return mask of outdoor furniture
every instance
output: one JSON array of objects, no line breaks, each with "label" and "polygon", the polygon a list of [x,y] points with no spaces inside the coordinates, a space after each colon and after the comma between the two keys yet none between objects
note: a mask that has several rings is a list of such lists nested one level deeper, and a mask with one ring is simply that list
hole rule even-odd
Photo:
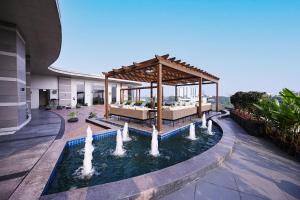
[{"label": "outdoor furniture", "polygon": [[137,108],[129,106],[127,107],[117,107],[111,106],[110,109],[110,115],[114,115],[117,116],[122,117],[139,120],[144,121],[148,120],[149,118],[148,113],[148,109],[146,108]]},{"label": "outdoor furniture", "polygon": [[[198,106],[178,106],[176,107],[170,107],[163,109],[162,114],[163,120],[170,121],[172,121],[174,126],[175,121],[189,117],[191,117],[198,114]],[[202,103],[202,112],[207,112],[212,110],[212,105],[209,103]]]},{"label": "outdoor furniture", "polygon": [[195,106],[180,106],[176,107],[170,107],[167,109],[163,109],[162,114],[162,116],[163,120],[170,121],[172,121],[174,127],[174,122],[178,120],[183,119],[187,117],[190,117],[197,114],[197,107]]},{"label": "outdoor furniture", "polygon": [[[202,103],[202,112],[207,112],[212,111],[212,104],[210,103]],[[197,107],[198,109],[198,104]]]}]

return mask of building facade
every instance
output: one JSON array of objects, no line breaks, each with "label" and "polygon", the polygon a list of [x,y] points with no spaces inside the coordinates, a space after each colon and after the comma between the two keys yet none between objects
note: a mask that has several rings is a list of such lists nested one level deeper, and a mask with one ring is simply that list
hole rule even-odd
[{"label": "building facade", "polygon": [[[8,1],[0,1],[0,135],[12,134],[27,124],[31,119],[31,109],[37,109],[41,107],[49,105],[76,106],[76,104],[85,104],[90,105],[103,103],[104,92],[103,79],[100,75],[98,76],[69,72],[49,67],[58,57],[60,53],[62,38],[60,16],[58,4],[56,0],[43,1],[37,0],[20,1],[18,0],[10,0]],[[110,97],[109,101],[114,102],[118,98],[119,92],[118,88],[125,87],[133,83],[115,80],[111,80],[110,86],[108,90]]]},{"label": "building facade", "polygon": [[[42,108],[47,106],[56,107],[57,105],[64,106],[76,107],[76,105],[84,105],[89,106],[93,105],[104,104],[104,95],[105,91],[104,82],[104,77],[100,75],[94,75],[84,74],[67,71],[53,67],[49,67],[49,75],[32,74],[31,78],[31,82],[30,95],[31,103],[30,108],[35,109]],[[109,95],[109,103],[114,103],[120,100],[120,89],[122,88],[135,87],[141,85],[136,82],[113,79],[109,81],[108,93]],[[124,98],[127,99],[127,93]]]}]

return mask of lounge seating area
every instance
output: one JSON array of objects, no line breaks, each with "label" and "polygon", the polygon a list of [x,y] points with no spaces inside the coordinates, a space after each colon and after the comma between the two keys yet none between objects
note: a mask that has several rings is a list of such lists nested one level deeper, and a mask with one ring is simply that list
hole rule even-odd
[{"label": "lounge seating area", "polygon": [[[150,111],[155,111],[155,108],[151,108],[149,103],[145,101],[143,102],[139,101],[139,102],[128,102],[121,103],[111,104],[109,110],[109,115],[112,116],[122,117],[125,118],[143,121],[146,121],[155,118],[156,116],[151,115]],[[174,122],[181,119],[190,118],[198,114],[198,103],[194,102],[175,102],[174,105],[166,106],[162,106],[162,119],[165,121],[172,121],[174,126]],[[205,99],[203,99],[202,104],[202,112],[208,112],[212,110],[212,103],[207,103]],[[148,105],[149,107],[145,106]]]},{"label": "lounge seating area", "polygon": [[[168,54],[160,56],[156,54],[154,58],[140,62],[133,62],[133,64],[128,66],[123,66],[118,69],[103,73],[105,76],[105,90],[108,90],[109,80],[112,79],[121,79],[143,83],[142,87],[128,88],[120,88],[119,102],[122,102],[114,105],[110,105],[109,97],[108,93],[105,93],[105,117],[108,121],[109,116],[118,116],[118,120],[122,117],[144,121],[155,119],[155,126],[159,132],[163,130],[164,122],[169,121],[173,122],[173,126],[176,121],[181,119],[192,118],[192,116],[197,115],[197,117],[201,117],[203,113],[212,110],[212,104],[205,101],[203,101],[203,96],[202,85],[215,85],[215,93],[213,104],[216,105],[214,110],[218,111],[219,91],[219,79],[218,77],[207,72],[168,55]],[[163,101],[166,100],[163,85],[170,87],[170,86],[174,87],[174,95],[171,103]],[[150,90],[150,94],[147,101],[141,102],[141,90]],[[188,94],[188,87],[194,87]],[[135,101],[135,103],[129,101]]]},{"label": "lounge seating area", "polygon": [[122,105],[124,104],[118,105],[112,104],[110,107],[110,115],[113,115],[121,117],[125,117],[131,119],[141,120],[144,121],[149,119],[149,112],[150,108],[144,107],[135,106],[127,105]]}]

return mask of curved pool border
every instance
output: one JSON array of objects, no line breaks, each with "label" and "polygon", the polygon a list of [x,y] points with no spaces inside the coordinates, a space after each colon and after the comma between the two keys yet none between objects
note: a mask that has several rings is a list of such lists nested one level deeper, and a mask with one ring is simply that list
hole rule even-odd
[{"label": "curved pool border", "polygon": [[178,190],[187,184],[202,177],[210,170],[221,165],[233,152],[235,140],[235,135],[224,128],[219,120],[222,115],[219,115],[211,118],[215,125],[222,129],[223,135],[219,142],[215,146],[200,154],[187,160],[163,169],[138,176],[114,182],[82,188],[43,196],[40,198],[44,200],[55,199],[157,199]]}]

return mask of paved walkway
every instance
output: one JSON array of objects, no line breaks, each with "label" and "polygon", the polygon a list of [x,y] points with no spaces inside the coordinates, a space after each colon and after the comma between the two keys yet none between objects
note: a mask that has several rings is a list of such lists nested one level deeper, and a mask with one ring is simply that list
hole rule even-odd
[{"label": "paved walkway", "polygon": [[17,186],[21,183],[24,178],[38,161],[45,152],[56,138],[60,138],[63,134],[64,128],[61,128],[62,122],[59,116],[51,112],[36,110],[32,110],[32,119],[30,123],[24,127],[19,131],[12,135],[0,136],[0,199],[7,199],[13,193]]},{"label": "paved walkway", "polygon": [[[86,118],[88,117],[90,112],[94,112],[97,113],[97,116],[102,117],[104,114],[104,106],[102,105],[94,105],[92,106],[82,106],[82,107],[77,109],[77,108],[57,110],[53,110],[53,111],[61,116],[65,119],[65,131],[64,138],[70,139],[73,138],[81,136],[83,137],[86,136],[86,130],[88,126],[90,126],[94,134],[100,131],[105,130],[104,128],[88,123],[85,122]],[[77,112],[78,120],[78,122],[74,123],[69,123],[67,122],[68,118],[68,114],[71,112]]]},{"label": "paved walkway", "polygon": [[223,165],[211,171],[202,178],[186,186],[180,190],[163,198],[163,200],[174,200],[207,199],[216,200],[220,199],[229,200],[250,200],[272,199],[285,200],[300,199],[300,163],[294,161],[268,141],[248,135],[234,122],[230,118],[221,120],[222,126],[227,129],[233,131],[236,135],[237,139],[234,151],[230,159],[226,161]]}]

